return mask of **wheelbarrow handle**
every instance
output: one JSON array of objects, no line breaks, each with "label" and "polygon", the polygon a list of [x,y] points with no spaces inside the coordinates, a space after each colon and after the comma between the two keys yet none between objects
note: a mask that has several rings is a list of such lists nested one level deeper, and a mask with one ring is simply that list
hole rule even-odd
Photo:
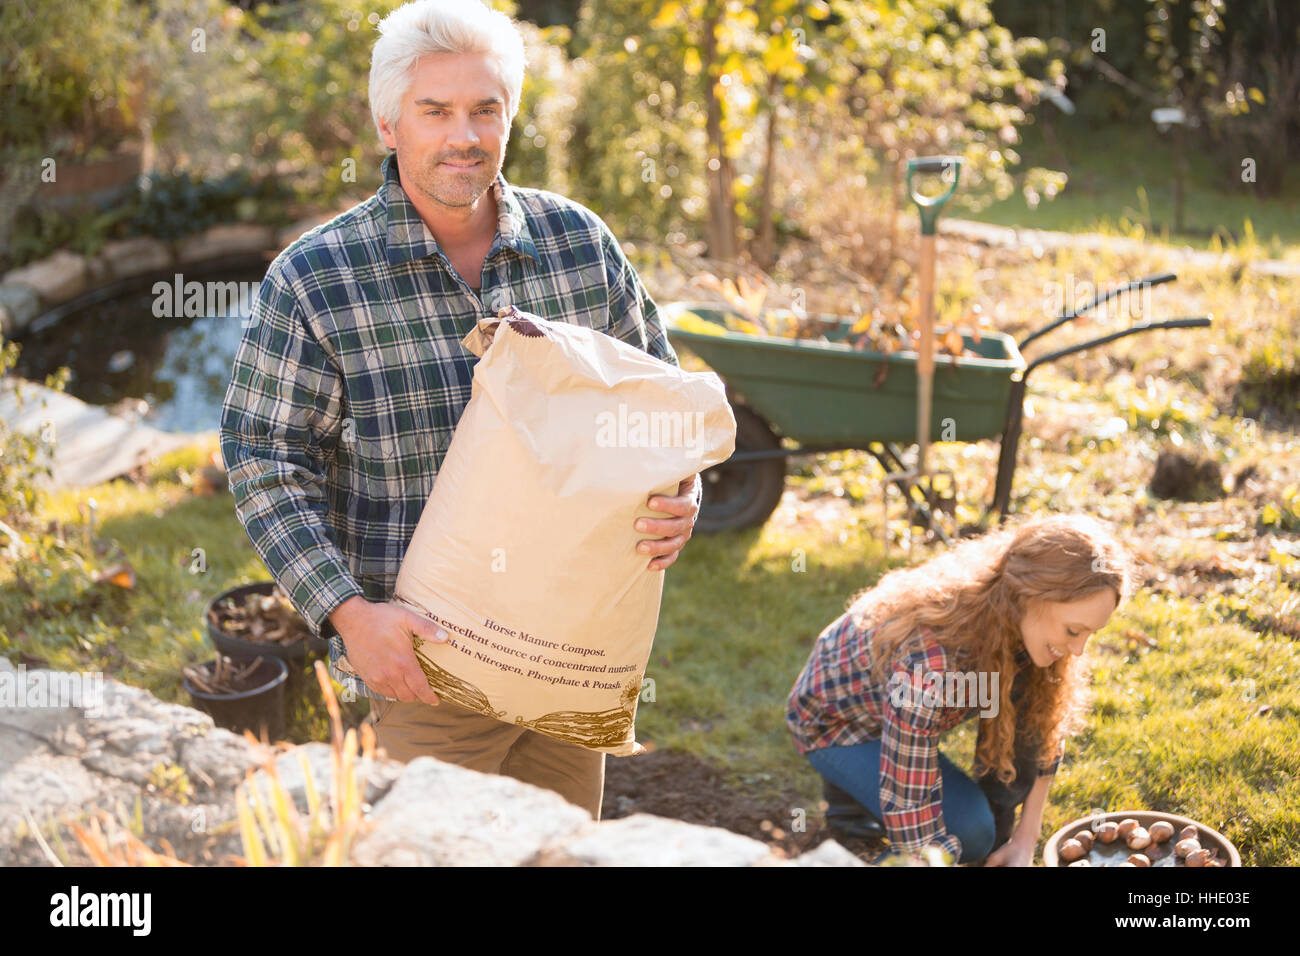
[{"label": "wheelbarrow handle", "polygon": [[1130,335],[1165,329],[1207,327],[1211,325],[1212,316],[1204,317],[1182,318],[1150,323],[1143,323],[1051,353],[1042,356],[1029,363],[1022,374],[1022,378],[1027,377],[1030,372],[1038,366]]},{"label": "wheelbarrow handle", "polygon": [[1029,343],[1068,322],[1090,311],[1099,305],[1118,295],[1137,288],[1150,287],[1177,280],[1177,273],[1166,272],[1133,280],[1094,297],[1080,306],[1066,311],[1052,322],[1029,335],[1018,344],[1018,348],[1023,349]]},{"label": "wheelbarrow handle", "polygon": [[[940,210],[956,190],[960,176],[963,159],[959,156],[935,156],[908,159],[905,183],[910,199],[920,209],[922,234],[930,236],[935,235],[937,219]],[[926,196],[915,190],[912,184],[914,173],[944,173],[951,169],[953,173],[952,181],[944,192],[934,196]]]},{"label": "wheelbarrow handle", "polygon": [[1137,325],[1040,357],[1026,367],[1020,375],[1012,379],[1005,423],[1001,439],[994,497],[990,510],[998,512],[1000,523],[1005,517],[1009,507],[1023,417],[1023,404],[1029,372],[1041,364],[1131,335],[1161,329],[1205,327],[1211,325],[1211,316],[1174,319],[1161,322]]}]

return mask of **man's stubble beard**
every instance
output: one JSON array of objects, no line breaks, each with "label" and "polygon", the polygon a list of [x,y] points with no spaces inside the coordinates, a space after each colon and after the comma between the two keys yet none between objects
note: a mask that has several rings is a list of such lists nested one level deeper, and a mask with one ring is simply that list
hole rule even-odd
[{"label": "man's stubble beard", "polygon": [[[429,160],[426,165],[416,165],[413,177],[416,187],[429,199],[441,205],[456,208],[473,206],[491,186],[499,172],[499,166],[493,163],[492,158],[484,155],[477,157],[442,157]],[[483,163],[474,176],[449,171],[439,165],[444,160],[479,158]]]}]

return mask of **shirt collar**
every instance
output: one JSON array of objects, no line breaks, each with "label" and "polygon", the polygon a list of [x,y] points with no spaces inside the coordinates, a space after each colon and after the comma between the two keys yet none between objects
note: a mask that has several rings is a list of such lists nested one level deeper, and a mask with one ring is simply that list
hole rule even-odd
[{"label": "shirt collar", "polygon": [[[388,214],[387,241],[387,258],[390,266],[395,267],[406,262],[431,255],[438,251],[438,244],[400,184],[396,153],[391,151],[381,165],[384,180],[377,193]],[[540,260],[522,206],[502,173],[498,172],[492,187],[498,210],[498,230],[487,255],[491,257],[500,248],[510,248],[523,255]]]}]

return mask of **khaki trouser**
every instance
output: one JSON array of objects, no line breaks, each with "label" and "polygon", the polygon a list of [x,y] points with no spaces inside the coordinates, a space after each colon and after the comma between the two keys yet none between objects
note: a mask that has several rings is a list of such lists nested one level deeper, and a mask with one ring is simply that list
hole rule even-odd
[{"label": "khaki trouser", "polygon": [[418,756],[430,756],[478,771],[509,776],[558,793],[567,800],[589,811],[596,820],[600,819],[604,780],[605,754],[490,718],[445,700],[435,707],[421,702],[390,701],[372,698],[369,719],[375,731],[378,746],[384,748],[391,758],[406,762]]}]

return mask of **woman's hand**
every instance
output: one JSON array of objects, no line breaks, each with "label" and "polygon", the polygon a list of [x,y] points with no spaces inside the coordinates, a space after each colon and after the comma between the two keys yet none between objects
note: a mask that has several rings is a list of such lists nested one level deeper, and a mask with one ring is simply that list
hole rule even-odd
[{"label": "woman's hand", "polygon": [[985,862],[984,866],[1000,866],[1023,867],[1032,865],[1035,848],[1034,843],[1014,837],[991,853]]},{"label": "woman's hand", "polygon": [[1051,777],[1040,776],[1036,780],[1025,801],[1017,824],[1009,841],[990,854],[985,863],[986,866],[1031,866],[1041,830],[1047,795],[1052,781]]}]

